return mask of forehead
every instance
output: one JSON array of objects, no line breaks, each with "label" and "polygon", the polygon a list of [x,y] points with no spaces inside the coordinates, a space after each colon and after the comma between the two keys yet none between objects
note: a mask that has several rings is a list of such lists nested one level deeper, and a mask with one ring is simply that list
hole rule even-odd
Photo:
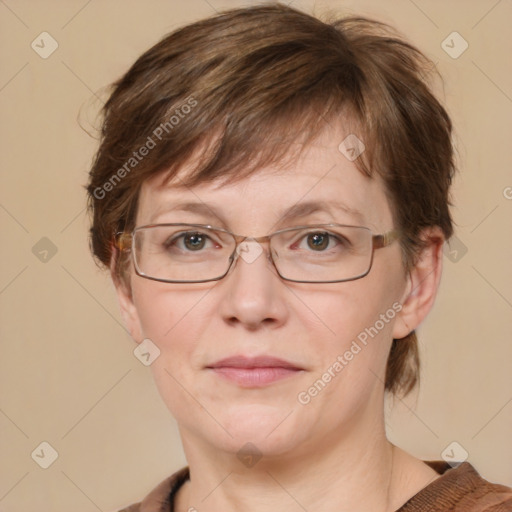
[{"label": "forehead", "polygon": [[136,225],[164,222],[207,222],[236,230],[236,224],[245,222],[262,229],[276,227],[277,223],[320,222],[334,222],[366,226],[376,230],[383,226],[387,228],[393,224],[384,184],[377,172],[371,179],[362,173],[340,148],[347,135],[344,131],[331,129],[324,132],[299,155],[290,165],[260,168],[247,177],[227,183],[221,178],[213,182],[201,183],[192,187],[183,186],[182,178],[191,171],[191,167],[183,166],[175,177],[166,184],[164,173],[145,181],[141,189]]}]

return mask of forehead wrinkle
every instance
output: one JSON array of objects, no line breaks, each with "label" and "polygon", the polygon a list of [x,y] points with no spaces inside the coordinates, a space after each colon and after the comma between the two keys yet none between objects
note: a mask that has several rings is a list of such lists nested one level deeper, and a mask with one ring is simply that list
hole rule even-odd
[{"label": "forehead wrinkle", "polygon": [[315,213],[320,213],[324,212],[332,214],[334,210],[340,210],[354,217],[360,221],[364,220],[363,214],[359,211],[353,208],[351,208],[339,202],[333,201],[326,200],[322,201],[307,201],[296,204],[284,212],[282,217],[282,221],[290,220],[291,219],[309,215]]},{"label": "forehead wrinkle", "polygon": [[[333,211],[337,210],[354,217],[360,222],[364,221],[364,216],[360,211],[335,201],[323,200],[325,201],[308,201],[293,205],[279,215],[279,224],[295,219],[318,213],[328,213],[334,218]],[[214,216],[225,225],[227,225],[227,220],[219,210],[213,205],[202,201],[200,202],[189,201],[187,202],[178,203],[168,208],[163,208],[156,212],[155,217],[165,212],[177,211],[194,213],[199,215],[208,216]]]},{"label": "forehead wrinkle", "polygon": [[226,224],[226,220],[220,212],[212,205],[202,201],[195,202],[193,201],[174,204],[176,205],[167,205],[163,206],[156,211],[153,217],[153,219],[157,217],[161,214],[175,211],[195,213],[196,214],[205,216],[212,216],[218,219],[221,223]]}]

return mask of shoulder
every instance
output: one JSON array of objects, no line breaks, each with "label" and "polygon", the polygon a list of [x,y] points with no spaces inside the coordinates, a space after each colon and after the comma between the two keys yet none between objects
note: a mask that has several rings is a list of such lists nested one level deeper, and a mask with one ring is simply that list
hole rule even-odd
[{"label": "shoulder", "polygon": [[141,501],[130,505],[115,512],[140,512]]},{"label": "shoulder", "polygon": [[174,495],[184,482],[189,479],[189,467],[184,467],[161,482],[141,501],[118,510],[117,512],[171,512],[173,508]]},{"label": "shoulder", "polygon": [[442,475],[423,489],[403,505],[397,512],[419,512],[423,511],[436,512],[443,512],[449,510],[455,512],[512,512],[512,488],[502,485],[490,482],[481,477],[475,469],[469,462],[465,462],[452,469],[445,461],[428,461],[427,464]]}]

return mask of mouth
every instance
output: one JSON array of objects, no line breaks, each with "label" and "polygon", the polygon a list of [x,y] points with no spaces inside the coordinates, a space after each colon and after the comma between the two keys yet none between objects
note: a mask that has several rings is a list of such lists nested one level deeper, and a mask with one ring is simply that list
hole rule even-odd
[{"label": "mouth", "polygon": [[277,358],[266,356],[254,357],[236,356],[234,357],[226,358],[206,367],[219,377],[235,383],[241,387],[252,388],[262,387],[270,384],[302,373],[304,369],[290,362]]}]

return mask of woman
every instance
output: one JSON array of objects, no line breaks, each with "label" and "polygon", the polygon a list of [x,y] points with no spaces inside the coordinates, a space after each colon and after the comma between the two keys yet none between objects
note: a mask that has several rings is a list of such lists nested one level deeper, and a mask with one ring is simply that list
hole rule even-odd
[{"label": "woman", "polygon": [[419,362],[415,330],[432,308],[441,275],[443,242],[453,234],[448,193],[454,170],[450,119],[424,80],[431,63],[413,47],[397,38],[386,26],[366,19],[346,18],[327,23],[280,4],[229,11],[178,30],[147,51],[117,83],[104,109],[103,138],[90,174],[88,190],[93,221],[91,235],[93,253],[111,271],[125,321],[155,379],[162,398],[178,422],[188,467],[170,476],[140,502],[123,510],[144,512],[306,510],[339,511],[512,510],[512,489],[484,481],[467,461],[453,468],[444,461],[423,462],[387,441],[384,423],[384,393],[407,395],[417,383]]}]

